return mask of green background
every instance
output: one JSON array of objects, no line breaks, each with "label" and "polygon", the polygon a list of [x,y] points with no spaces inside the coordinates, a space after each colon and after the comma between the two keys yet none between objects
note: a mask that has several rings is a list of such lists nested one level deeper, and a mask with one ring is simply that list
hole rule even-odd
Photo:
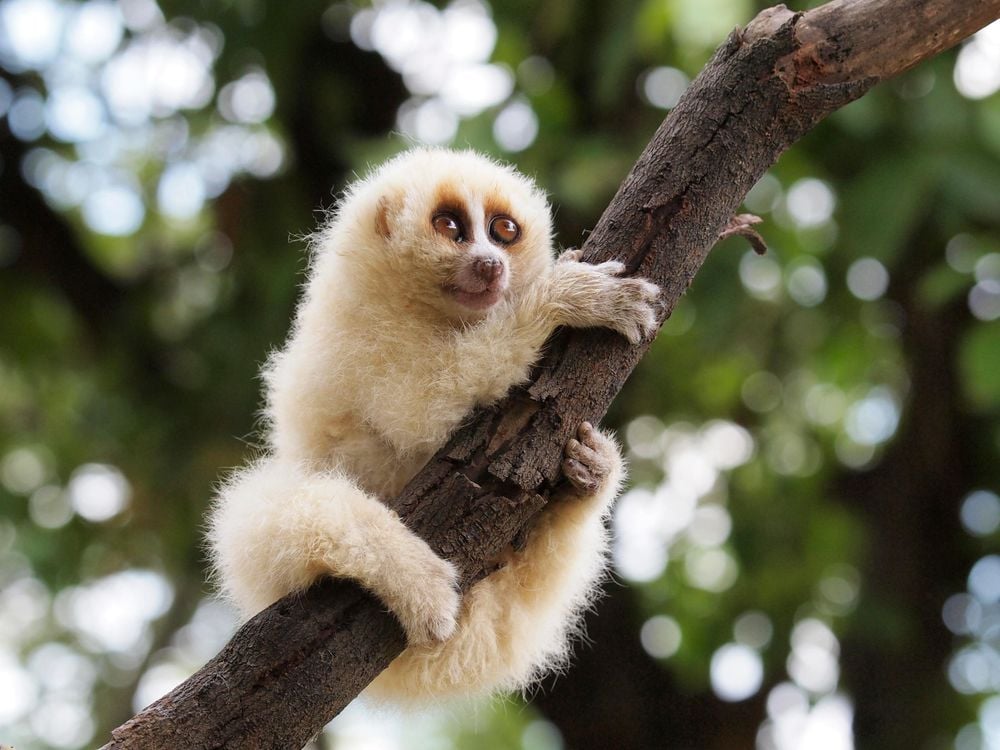
[{"label": "green background", "polygon": [[[886,83],[825,121],[782,157],[746,201],[771,249],[759,260],[739,238],[720,243],[616,402],[608,421],[621,432],[632,463],[632,486],[617,520],[616,575],[593,613],[573,668],[526,698],[400,720],[355,709],[315,742],[325,747],[542,748],[842,748],[983,748],[1000,746],[1000,560],[996,556],[1000,486],[1000,94],[971,99],[956,88],[957,50]],[[91,88],[108,111],[100,138],[69,140],[53,125],[15,135],[0,106],[0,685],[0,739],[22,749],[102,745],[110,729],[204,662],[232,632],[232,617],[211,597],[201,540],[206,507],[217,479],[252,452],[259,395],[258,366],[285,335],[305,266],[305,236],[351,177],[410,143],[416,109],[434,97],[409,90],[399,58],[357,46],[362,21],[406,7],[426,15],[482,6],[194,0],[161,3],[162,15],[128,30],[109,57],[63,69],[66,47],[43,65],[23,65],[0,47],[0,90],[45,102],[68,76]],[[561,245],[579,245],[663,117],[671,85],[694,76],[729,32],[765,6],[748,0],[513,1],[485,9],[497,35],[488,57],[511,90],[472,113],[443,117],[458,128],[448,142],[496,154],[535,177],[551,196]],[[138,124],[116,116],[103,77],[108,60],[153,37],[179,45],[193,37],[209,40],[202,68],[211,85],[202,100],[152,111]],[[84,193],[67,199],[80,168],[96,164],[141,200],[142,221],[119,237],[97,230]],[[163,175],[177,164],[207,164],[227,150],[251,161],[227,173],[184,218],[165,207]],[[269,79],[275,102],[234,118],[224,87],[250,73]],[[507,151],[497,120],[503,112],[536,134],[522,150]],[[87,477],[126,504],[106,519],[86,501]],[[734,701],[718,697],[732,671],[750,675],[750,695]],[[128,17],[154,3],[105,4]],[[1000,34],[982,42],[1000,69]],[[0,23],[15,1],[0,0]],[[887,34],[907,20],[889,17]],[[67,13],[94,2],[60,5]]]}]

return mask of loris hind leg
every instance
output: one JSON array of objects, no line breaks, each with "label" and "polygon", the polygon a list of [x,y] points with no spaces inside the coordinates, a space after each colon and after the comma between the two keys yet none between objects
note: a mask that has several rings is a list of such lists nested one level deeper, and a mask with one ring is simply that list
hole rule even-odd
[{"label": "loris hind leg", "polygon": [[397,616],[411,644],[441,641],[454,632],[459,604],[456,569],[410,531],[389,508],[340,473],[312,471],[296,463],[269,458],[237,473],[220,491],[211,514],[209,538],[217,578],[226,594],[248,617],[289,592],[303,590],[323,574],[354,579],[378,597]]},{"label": "loris hind leg", "polygon": [[563,469],[568,481],[566,488],[551,500],[529,535],[526,546],[515,554],[507,565],[476,584],[464,597],[456,634],[446,642],[406,650],[365,692],[372,699],[406,703],[423,702],[441,697],[479,695],[495,690],[522,690],[544,674],[567,664],[572,637],[580,632],[581,613],[591,603],[605,567],[607,535],[603,521],[624,477],[624,466],[615,441],[586,422],[566,445]]}]

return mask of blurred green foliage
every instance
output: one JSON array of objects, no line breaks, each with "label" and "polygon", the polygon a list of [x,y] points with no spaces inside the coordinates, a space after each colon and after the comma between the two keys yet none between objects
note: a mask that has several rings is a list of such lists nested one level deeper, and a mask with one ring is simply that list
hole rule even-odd
[{"label": "blurred green foliage", "polygon": [[[994,570],[1000,489],[1000,95],[963,96],[960,61],[954,51],[926,63],[833,115],[786,154],[747,198],[771,249],[759,259],[738,239],[719,244],[610,414],[631,453],[633,486],[617,522],[616,583],[588,623],[593,638],[574,668],[527,701],[448,717],[398,746],[473,747],[849,747],[838,695],[853,702],[853,743],[862,748],[986,748],[1000,741],[1000,574]],[[414,4],[173,0],[151,26],[128,28],[118,50],[161,28],[216,39],[216,52],[204,63],[217,95],[132,127],[108,115],[107,129],[141,142],[113,164],[146,206],[139,228],[120,237],[95,231],[81,201],[62,202],[32,167],[47,150],[72,164],[87,164],[92,151],[44,132],[16,137],[3,92],[53,94],[60,76],[0,55],[0,668],[0,737],[24,748],[88,747],[211,654],[233,625],[209,604],[200,532],[214,482],[254,450],[259,364],[285,335],[306,260],[304,240],[353,175],[404,147],[413,135],[403,113],[434,98],[411,92],[383,49],[361,50],[351,18]],[[747,0],[635,0],[619,3],[498,1],[489,12],[497,34],[490,58],[511,81],[508,95],[455,122],[447,141],[509,158],[549,191],[562,244],[579,245],[662,118],[674,84],[693,77],[729,31],[764,6]],[[249,71],[264,71],[274,94],[273,113],[241,127],[280,146],[282,165],[263,174],[242,169],[186,219],[166,215],[158,195],[167,167],[212,153],[210,137],[233,124],[220,110],[221,89]],[[764,668],[742,701],[718,698],[734,668],[713,676],[713,655],[736,643]],[[504,151],[497,118],[514,103],[533,114],[538,131],[520,151]],[[97,597],[95,585],[128,570],[152,571],[168,592],[147,581]],[[117,647],[94,633],[110,600],[112,624],[138,622]],[[124,503],[117,513],[87,504],[87,479],[96,477],[98,490]],[[351,747],[363,717],[325,736],[330,746]],[[154,3],[121,0],[125,16]],[[182,146],[156,146],[178,127]],[[999,53],[996,33],[975,42]],[[0,0],[0,20],[20,1]],[[826,730],[824,746],[802,732]],[[968,498],[984,491],[977,517]]]}]

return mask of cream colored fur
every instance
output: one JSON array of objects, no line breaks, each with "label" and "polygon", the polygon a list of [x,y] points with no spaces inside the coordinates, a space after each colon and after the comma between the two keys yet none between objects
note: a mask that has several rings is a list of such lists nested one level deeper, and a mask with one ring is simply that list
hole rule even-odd
[{"label": "cream colored fur", "polygon": [[[289,340],[265,367],[269,447],[267,455],[229,479],[214,503],[209,536],[216,572],[224,592],[247,616],[324,575],[354,578],[380,598],[401,622],[411,645],[367,690],[371,696],[407,703],[523,687],[567,657],[568,641],[604,567],[606,540],[603,520],[624,476],[619,451],[610,439],[586,425],[568,445],[565,467],[571,489],[551,502],[523,548],[501,569],[474,586],[460,602],[453,565],[439,558],[379,500],[397,494],[475,406],[499,400],[511,386],[524,381],[545,340],[558,325],[613,327],[634,342],[653,331],[656,287],[645,280],[620,278],[621,264],[587,265],[573,252],[552,260],[550,212],[542,193],[522,174],[471,152],[417,149],[397,157],[349,189],[333,219],[317,236],[308,281]],[[456,278],[468,278],[470,257],[483,252],[503,259],[506,283],[501,300],[482,312],[463,307],[449,291]],[[430,221],[441,208],[459,209],[468,220],[466,241],[457,244],[435,232]],[[521,227],[520,239],[508,248],[490,241],[486,226],[497,211],[513,218]]]}]

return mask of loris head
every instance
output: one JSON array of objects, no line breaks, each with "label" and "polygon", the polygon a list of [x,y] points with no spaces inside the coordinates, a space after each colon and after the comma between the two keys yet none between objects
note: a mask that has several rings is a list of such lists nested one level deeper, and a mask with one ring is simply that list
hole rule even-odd
[{"label": "loris head", "polygon": [[361,274],[369,290],[416,315],[426,315],[454,322],[472,322],[507,304],[515,304],[524,289],[546,271],[552,261],[550,212],[542,192],[524,175],[474,152],[437,149],[414,149],[394,158],[350,190],[322,241],[351,263],[349,272]]}]

